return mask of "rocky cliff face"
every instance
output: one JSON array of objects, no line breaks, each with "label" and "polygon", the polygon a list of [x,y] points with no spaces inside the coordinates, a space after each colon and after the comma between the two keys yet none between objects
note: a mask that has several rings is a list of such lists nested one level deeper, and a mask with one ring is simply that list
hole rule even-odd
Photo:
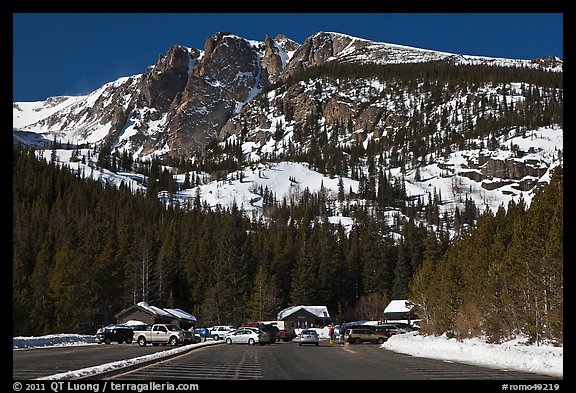
[{"label": "rocky cliff face", "polygon": [[[57,134],[60,138],[78,143],[107,143],[114,149],[126,149],[139,158],[154,155],[186,155],[205,146],[211,139],[239,133],[243,125],[261,136],[279,120],[292,126],[296,132],[309,126],[311,119],[321,119],[327,127],[351,127],[354,132],[352,139],[360,143],[370,136],[376,138],[407,123],[407,108],[378,86],[349,83],[329,87],[318,81],[313,87],[297,84],[281,87],[285,81],[304,70],[332,61],[383,64],[442,60],[460,64],[485,64],[562,69],[562,60],[554,58],[530,60],[491,59],[451,54],[370,41],[337,33],[317,32],[300,45],[284,36],[266,37],[263,42],[251,41],[222,31],[207,39],[203,50],[174,45],[142,74],[113,81],[85,97],[52,97],[40,105],[14,103],[14,128],[48,134],[45,139],[52,140],[51,134]],[[272,82],[281,88],[251,104],[259,92]],[[359,102],[359,95],[366,95],[366,100]]]},{"label": "rocky cliff face", "polygon": [[185,154],[191,150],[203,147],[210,139],[214,137],[239,106],[257,94],[267,82],[258,54],[248,41],[235,36],[223,33],[219,33],[207,40],[204,49],[204,57],[194,65],[191,75],[181,93],[175,97],[170,109],[170,115],[167,126],[169,134],[166,141],[172,149],[172,154],[177,155]]},{"label": "rocky cliff face", "polygon": [[283,35],[279,34],[273,40],[267,35],[264,42],[264,48],[262,56],[262,67],[266,70],[269,82],[274,83],[279,81],[285,68],[289,64],[289,60],[293,59],[293,54],[300,46],[299,44],[289,39]]},{"label": "rocky cliff face", "polygon": [[342,56],[345,49],[349,49],[348,53],[352,52],[369,44],[370,41],[359,39],[345,35],[332,33],[319,32],[308,38],[304,42],[296,51],[290,62],[284,70],[282,77],[284,79],[297,74],[309,68],[326,63],[331,60],[336,59]]},{"label": "rocky cliff face", "polygon": [[265,48],[264,53],[262,59],[262,66],[266,71],[270,82],[275,82],[278,78],[283,70],[284,66],[280,53],[280,49],[278,47],[270,37],[266,35],[265,42]]},{"label": "rocky cliff face", "polygon": [[165,57],[160,56],[154,66],[149,68],[144,75],[139,86],[140,96],[138,99],[137,106],[154,108],[160,111],[167,111],[175,98],[186,87],[190,72],[190,68],[197,62],[200,55],[200,51],[175,45],[167,52]]},{"label": "rocky cliff face", "polygon": [[[283,36],[278,36],[276,41],[267,36],[264,42],[250,41],[232,34],[221,32],[207,39],[203,51],[178,45],[172,47],[141,75],[122,79],[106,85],[82,99],[72,100],[62,97],[62,109],[51,113],[22,128],[67,136],[68,140],[107,143],[117,149],[127,149],[141,157],[154,154],[165,154],[173,156],[185,155],[206,145],[211,138],[215,137],[229,118],[236,113],[271,81],[276,81],[288,60],[289,54],[297,44]],[[55,107],[55,98],[46,101],[45,109]],[[14,104],[15,117],[20,114],[22,105]]]}]

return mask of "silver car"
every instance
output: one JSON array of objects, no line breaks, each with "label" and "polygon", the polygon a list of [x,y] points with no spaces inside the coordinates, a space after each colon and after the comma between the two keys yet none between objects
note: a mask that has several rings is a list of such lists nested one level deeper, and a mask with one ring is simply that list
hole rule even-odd
[{"label": "silver car", "polygon": [[224,336],[224,341],[229,345],[234,343],[241,344],[246,344],[253,345],[259,343],[263,345],[270,342],[270,338],[267,333],[264,332],[257,329],[247,328],[241,328],[229,333]]},{"label": "silver car", "polygon": [[302,330],[299,335],[299,345],[301,346],[304,344],[314,344],[315,346],[319,346],[319,336],[317,332],[315,330],[311,329],[305,329],[307,330]]}]

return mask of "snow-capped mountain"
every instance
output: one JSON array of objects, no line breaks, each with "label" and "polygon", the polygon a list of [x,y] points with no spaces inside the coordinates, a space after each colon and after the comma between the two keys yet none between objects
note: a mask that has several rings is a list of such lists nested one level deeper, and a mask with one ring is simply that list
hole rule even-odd
[{"label": "snow-capped mountain", "polygon": [[[352,224],[351,205],[380,206],[391,227],[409,208],[430,211],[435,204],[436,217],[445,213],[452,217],[471,203],[480,210],[495,210],[512,200],[529,202],[541,183],[547,183],[551,170],[563,162],[563,113],[562,60],[555,58],[528,60],[500,59],[447,53],[365,40],[343,34],[322,32],[312,35],[301,45],[281,35],[261,41],[248,40],[228,33],[219,33],[208,39],[202,50],[175,45],[142,74],[116,80],[83,97],[53,97],[41,102],[13,104],[13,141],[47,147],[43,154],[47,160],[54,158],[81,174],[114,184],[123,184],[134,190],[146,190],[148,180],[144,174],[97,162],[95,147],[108,146],[110,152],[146,161],[155,155],[189,160],[186,169],[165,166],[175,179],[176,189],[158,188],[160,198],[167,203],[220,205],[226,208],[234,204],[256,217],[275,204],[297,204],[305,193],[324,195],[329,206],[328,220],[335,223]],[[51,151],[53,139],[72,145]]]},{"label": "snow-capped mountain", "polygon": [[285,37],[279,35],[274,41],[268,37],[264,42],[252,41],[227,33],[219,33],[208,39],[203,50],[174,45],[142,74],[120,79],[105,85],[88,95],[79,97],[52,97],[43,102],[29,103],[13,103],[13,129],[40,133],[48,140],[57,139],[77,144],[88,143],[107,144],[116,150],[127,150],[137,157],[144,157],[168,153],[174,156],[188,154],[192,149],[201,148],[216,135],[223,124],[268,83],[269,77],[273,79],[287,62],[296,44]]},{"label": "snow-capped mountain", "polygon": [[[282,35],[262,41],[248,40],[229,33],[218,33],[207,39],[203,50],[177,45],[172,47],[142,74],[127,77],[108,83],[86,96],[70,97],[52,97],[40,102],[13,102],[13,127],[16,132],[22,131],[37,133],[41,140],[51,141],[55,139],[76,144],[108,144],[113,150],[127,151],[137,158],[165,155],[176,157],[188,155],[194,150],[203,148],[211,139],[222,133],[222,127],[271,83],[279,85],[305,70],[331,62],[343,63],[386,64],[439,61],[455,64],[482,64],[562,71],[562,61],[557,58],[529,60],[500,59],[448,53],[375,42],[338,33],[319,32],[310,37],[301,45]],[[351,91],[350,99],[355,100]]]},{"label": "snow-capped mountain", "polygon": [[319,32],[308,38],[293,56],[292,60],[285,70],[284,75],[294,75],[307,68],[333,61],[344,63],[385,64],[415,63],[435,61],[443,61],[455,64],[479,64],[501,66],[539,68],[555,71],[562,71],[562,61],[557,58],[522,60],[465,55],[417,48],[396,44],[376,42],[344,34],[331,32]]}]

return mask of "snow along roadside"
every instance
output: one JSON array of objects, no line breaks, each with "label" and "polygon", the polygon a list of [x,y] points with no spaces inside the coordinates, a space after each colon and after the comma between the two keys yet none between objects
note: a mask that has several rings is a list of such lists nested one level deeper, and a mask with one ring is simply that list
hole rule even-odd
[{"label": "snow along roadside", "polygon": [[222,344],[224,341],[207,341],[200,343],[187,345],[169,350],[135,358],[112,362],[96,366],[93,366],[77,370],[65,372],[44,377],[36,378],[38,380],[65,380],[74,378],[83,377],[99,373],[113,370],[137,364],[156,359],[167,357],[188,351],[200,347],[211,345]]},{"label": "snow along roadside", "polygon": [[555,347],[546,345],[536,346],[527,346],[522,344],[520,340],[507,342],[502,344],[488,344],[480,338],[470,339],[459,341],[454,338],[448,338],[445,334],[439,337],[420,335],[415,332],[393,336],[380,347],[390,350],[415,356],[472,364],[487,367],[522,371],[548,375],[556,377],[563,377],[563,347]]}]

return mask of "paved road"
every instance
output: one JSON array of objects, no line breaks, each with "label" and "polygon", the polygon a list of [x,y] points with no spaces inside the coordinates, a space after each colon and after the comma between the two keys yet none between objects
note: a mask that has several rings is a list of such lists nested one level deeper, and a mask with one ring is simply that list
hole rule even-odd
[{"label": "paved road", "polygon": [[262,346],[234,345],[223,345],[204,347],[173,359],[113,377],[112,379],[129,380],[171,380],[175,379],[202,380],[222,380],[226,379],[239,380],[442,380],[457,379],[490,380],[551,380],[555,378],[529,373],[500,370],[409,356],[386,350],[377,345],[367,343],[358,345],[331,345],[322,341],[320,346],[300,346],[294,342]]},{"label": "paved road", "polygon": [[[177,379],[200,380],[448,380],[452,379],[495,380],[553,380],[557,378],[529,373],[495,369],[409,356],[386,350],[377,345],[367,343],[358,345],[330,345],[322,339],[320,346],[300,346],[293,342],[262,346],[234,345],[221,344],[198,348],[172,359],[113,377],[124,380],[166,380]],[[13,350],[13,379],[26,380],[145,355],[173,348],[147,346],[142,348],[134,344],[108,344],[22,350]]]},{"label": "paved road", "polygon": [[68,371],[75,370],[121,360],[129,359],[173,348],[174,347],[152,346],[140,347],[136,344],[121,344],[113,343],[109,345],[102,344],[100,345],[89,345],[32,349],[18,350],[13,350],[13,379],[22,380],[32,379],[56,374]]}]

